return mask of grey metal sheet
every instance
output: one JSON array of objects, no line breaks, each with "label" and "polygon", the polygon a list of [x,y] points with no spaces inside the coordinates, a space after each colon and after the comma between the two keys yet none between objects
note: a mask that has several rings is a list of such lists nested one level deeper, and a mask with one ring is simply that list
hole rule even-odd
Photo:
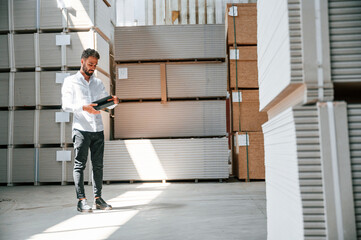
[{"label": "grey metal sheet", "polygon": [[3,0],[1,1],[0,2],[0,31],[9,31],[9,18],[8,11],[9,1]]},{"label": "grey metal sheet", "polygon": [[62,24],[63,18],[61,10],[57,5],[57,1],[50,1],[44,0],[46,1],[41,1],[40,10],[40,28],[43,29],[58,29],[62,28],[63,24],[63,22]]},{"label": "grey metal sheet", "polygon": [[225,101],[215,101],[175,101],[164,104],[157,102],[129,103],[121,103],[115,108],[114,133],[114,138],[144,138],[167,137],[212,136],[221,136],[226,135],[226,106]]},{"label": "grey metal sheet", "polygon": [[[34,34],[14,34],[14,45],[15,63],[15,67],[18,68],[34,68],[35,66],[35,52],[34,47],[35,49],[34,40]],[[27,5],[29,4],[25,4],[23,5]]]},{"label": "grey metal sheet", "polygon": [[109,38],[111,38],[111,32],[114,32],[114,29],[112,24],[111,23],[111,8],[108,7],[104,2],[105,1],[95,1],[95,14],[94,12],[95,18],[95,26],[99,29]]},{"label": "grey metal sheet", "polygon": [[62,61],[61,46],[57,46],[56,43],[56,35],[60,35],[60,33],[42,33],[40,34],[39,35],[39,40],[40,62],[40,66],[43,67],[61,67],[62,63]]},{"label": "grey metal sheet", "polygon": [[9,116],[9,112],[7,111],[0,111],[0,123],[1,121],[0,130],[0,145],[5,145],[9,144],[8,139]]},{"label": "grey metal sheet", "polygon": [[15,111],[14,112],[14,117],[13,138],[13,144],[34,144],[34,123],[35,111],[33,110],[17,110]]},{"label": "grey metal sheet", "polygon": [[0,73],[0,105],[1,107],[5,107],[9,106],[9,83],[10,73]]},{"label": "grey metal sheet", "polygon": [[104,180],[142,180],[185,179],[208,179],[229,178],[228,161],[228,142],[227,138],[203,138],[201,139],[173,139],[131,140],[105,141],[104,166]]},{"label": "grey metal sheet", "polygon": [[0,183],[7,183],[7,155],[8,151],[5,147],[5,149],[0,149]]},{"label": "grey metal sheet", "polygon": [[329,12],[330,43],[331,53],[331,77],[334,82],[361,82],[361,5],[361,1],[328,0]]},{"label": "grey metal sheet", "polygon": [[191,97],[217,97],[226,96],[227,88],[227,67],[226,63],[209,63],[205,64],[166,64],[167,83],[168,97],[174,98]]},{"label": "grey metal sheet", "polygon": [[35,180],[35,149],[33,148],[15,148],[13,149],[12,170],[12,182],[17,183],[30,182],[34,182]]},{"label": "grey metal sheet", "polygon": [[13,3],[13,9],[14,29],[17,30],[32,30],[36,29],[36,24],[37,16],[36,18],[37,10],[37,0],[15,0],[17,1],[12,1]]},{"label": "grey metal sheet", "polygon": [[220,24],[216,25],[206,24],[208,25],[176,25],[123,27],[115,27],[115,41],[114,45],[115,53],[114,61],[127,61],[173,59],[215,58],[225,58],[225,26]]},{"label": "grey metal sheet", "polygon": [[0,68],[9,68],[9,42],[8,37],[10,35],[0,35],[0,44],[2,47],[0,49],[0,54],[2,57],[0,59]]},{"label": "grey metal sheet", "polygon": [[61,148],[39,148],[39,182],[61,182],[62,180],[62,162],[60,161],[56,161],[56,152],[62,150]]},{"label": "grey metal sheet", "polygon": [[35,89],[35,72],[17,72],[15,73],[14,86],[14,105],[17,106],[34,106],[36,105],[35,96],[36,96]]}]

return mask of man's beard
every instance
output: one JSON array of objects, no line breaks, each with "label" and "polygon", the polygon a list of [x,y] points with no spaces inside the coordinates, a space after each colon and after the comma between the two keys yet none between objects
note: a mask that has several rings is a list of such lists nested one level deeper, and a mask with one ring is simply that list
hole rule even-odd
[{"label": "man's beard", "polygon": [[87,68],[85,64],[83,64],[83,70],[86,75],[90,77],[90,75],[91,77],[94,72],[93,70],[93,73],[90,73]]}]

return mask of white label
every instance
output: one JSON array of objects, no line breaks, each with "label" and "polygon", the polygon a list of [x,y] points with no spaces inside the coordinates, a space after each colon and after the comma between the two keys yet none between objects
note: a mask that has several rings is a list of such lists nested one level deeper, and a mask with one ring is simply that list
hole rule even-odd
[{"label": "white label", "polygon": [[70,113],[68,112],[56,112],[55,119],[56,122],[70,122]]},{"label": "white label", "polygon": [[56,161],[71,161],[71,151],[59,150],[61,151],[57,151],[56,154]]},{"label": "white label", "polygon": [[56,44],[57,46],[66,45],[70,45],[70,35],[56,35]]},{"label": "white label", "polygon": [[229,10],[228,14],[230,15],[228,16],[238,16],[237,6],[232,6]]},{"label": "white label", "polygon": [[242,102],[242,92],[233,92],[232,95],[232,102]]},{"label": "white label", "polygon": [[241,134],[243,135],[238,135],[238,146],[249,146],[249,137],[248,133],[247,135],[245,134]]},{"label": "white label", "polygon": [[70,73],[56,73],[56,83],[60,83],[61,84],[63,83],[65,78],[71,75]]},{"label": "white label", "polygon": [[58,8],[62,9],[66,8],[70,8],[71,6],[70,0],[57,0],[57,4]]},{"label": "white label", "polygon": [[128,79],[128,72],[127,70],[129,69],[125,68],[118,68],[118,79]]},{"label": "white label", "polygon": [[235,59],[239,60],[239,49],[235,50],[237,49],[230,49],[230,59],[233,60],[237,60]]}]

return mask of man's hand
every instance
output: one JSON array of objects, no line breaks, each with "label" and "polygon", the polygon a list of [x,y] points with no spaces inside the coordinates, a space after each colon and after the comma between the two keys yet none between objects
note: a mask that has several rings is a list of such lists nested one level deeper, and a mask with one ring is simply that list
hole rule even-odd
[{"label": "man's hand", "polygon": [[118,104],[119,102],[119,101],[118,97],[112,95],[112,98],[107,100],[110,101],[114,101],[114,104]]},{"label": "man's hand", "polygon": [[83,110],[91,114],[100,114],[100,111],[95,110],[93,107],[93,106],[97,106],[99,104],[88,104],[90,105],[85,105],[83,106]]}]

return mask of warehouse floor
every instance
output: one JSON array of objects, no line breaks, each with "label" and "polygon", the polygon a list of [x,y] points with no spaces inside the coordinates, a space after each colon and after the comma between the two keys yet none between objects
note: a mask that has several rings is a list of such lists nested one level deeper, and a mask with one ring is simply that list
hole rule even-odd
[{"label": "warehouse floor", "polygon": [[[74,186],[70,185],[66,186],[30,186],[0,187],[0,239],[129,239],[133,240],[144,239],[168,240],[203,239],[211,240],[216,239],[266,239],[266,209],[265,182],[246,183],[242,182],[202,182],[198,183],[150,183],[116,184],[104,185],[103,196],[113,206],[113,210],[109,211],[96,210],[92,213],[77,213]],[[86,185],[86,191],[90,201],[92,188]]]}]

